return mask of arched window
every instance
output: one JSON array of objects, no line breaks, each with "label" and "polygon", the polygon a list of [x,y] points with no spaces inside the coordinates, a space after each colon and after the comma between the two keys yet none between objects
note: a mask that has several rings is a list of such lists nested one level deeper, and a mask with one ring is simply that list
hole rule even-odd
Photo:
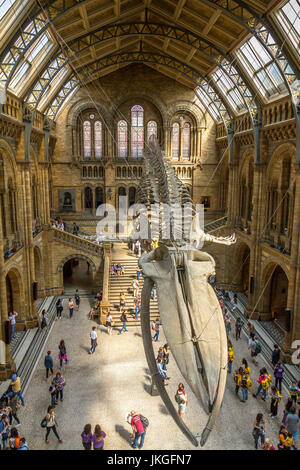
[{"label": "arched window", "polygon": [[83,143],[84,157],[87,158],[91,158],[91,125],[89,121],[84,121],[83,126]]},{"label": "arched window", "polygon": [[129,207],[134,204],[135,204],[136,190],[136,188],[135,187],[131,187],[129,188],[128,197],[128,207]]},{"label": "arched window", "polygon": [[149,121],[147,125],[147,142],[149,142],[149,139],[151,135],[155,135],[157,138],[157,123],[154,121]]},{"label": "arched window", "polygon": [[95,153],[95,157],[97,158],[101,158],[102,156],[102,124],[100,121],[96,121],[94,125],[94,139]]},{"label": "arched window", "polygon": [[131,157],[142,157],[143,153],[144,143],[144,109],[140,105],[136,105],[131,108]]},{"label": "arched window", "polygon": [[122,120],[118,122],[118,157],[121,158],[127,158],[127,147],[128,149],[127,142],[127,124],[125,120]]},{"label": "arched window", "polygon": [[191,127],[189,123],[185,123],[183,127],[183,153],[182,157],[187,159],[190,158],[190,145]]},{"label": "arched window", "polygon": [[104,203],[104,192],[102,187],[97,187],[95,192],[96,208],[96,209],[101,205]]},{"label": "arched window", "polygon": [[173,159],[177,159],[179,158],[180,140],[180,128],[179,123],[175,122],[172,127],[172,157]]}]

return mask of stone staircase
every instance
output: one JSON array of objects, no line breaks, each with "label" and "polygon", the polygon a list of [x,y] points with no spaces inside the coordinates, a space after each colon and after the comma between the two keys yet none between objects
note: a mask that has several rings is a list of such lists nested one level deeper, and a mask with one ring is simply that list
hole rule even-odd
[{"label": "stone staircase", "polygon": [[225,225],[226,225],[227,221],[227,216],[225,216],[223,217],[218,219],[208,223],[209,224],[205,224],[204,229],[205,233],[210,233],[216,230]]},{"label": "stone staircase", "polygon": [[[113,263],[122,264],[125,270],[125,274],[121,275],[110,275],[110,294],[109,298],[110,302],[110,311],[113,318],[115,327],[122,326],[122,322],[120,321],[119,298],[120,292],[124,292],[126,297],[126,312],[128,321],[127,326],[140,326],[140,312],[137,322],[135,319],[135,307],[133,295],[132,284],[133,279],[136,277],[136,272],[138,265],[138,258],[129,256],[123,259],[117,258],[113,259]],[[151,299],[150,304],[150,315],[151,321],[159,317],[158,304]],[[141,274],[139,282],[140,287],[139,292],[141,294],[142,289],[144,282],[143,277]]]}]

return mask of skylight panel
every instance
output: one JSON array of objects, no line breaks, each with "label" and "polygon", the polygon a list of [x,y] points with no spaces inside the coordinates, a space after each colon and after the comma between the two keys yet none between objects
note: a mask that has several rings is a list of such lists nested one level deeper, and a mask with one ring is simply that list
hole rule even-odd
[{"label": "skylight panel", "polygon": [[0,0],[0,21],[8,11],[10,8],[14,3],[14,1],[10,0]]}]

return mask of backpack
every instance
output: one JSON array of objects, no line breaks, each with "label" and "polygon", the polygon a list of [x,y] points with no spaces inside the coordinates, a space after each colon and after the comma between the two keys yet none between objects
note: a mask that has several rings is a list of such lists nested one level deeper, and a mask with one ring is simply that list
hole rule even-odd
[{"label": "backpack", "polygon": [[145,416],[141,415],[140,416],[140,421],[141,421],[144,428],[147,428],[149,425],[149,421]]},{"label": "backpack", "polygon": [[268,377],[264,378],[261,382],[261,383],[263,390],[267,390],[268,389],[270,384],[269,385]]},{"label": "backpack", "polygon": [[247,377],[247,381],[246,379],[247,383],[246,387],[247,385],[247,389],[250,389],[252,386],[252,381],[250,377]]},{"label": "backpack", "polygon": [[183,398],[177,393],[175,395],[175,401],[179,404],[184,404],[185,402]]},{"label": "backpack", "polygon": [[20,434],[19,437],[18,435],[15,439],[14,437],[14,448],[17,448],[15,449],[19,448],[19,442],[21,438]]},{"label": "backpack", "polygon": [[235,356],[233,350],[233,349],[230,349],[228,352],[228,356],[231,363],[235,358]]},{"label": "backpack", "polygon": [[262,349],[260,343],[258,342],[256,342],[255,354],[259,354],[260,353]]}]

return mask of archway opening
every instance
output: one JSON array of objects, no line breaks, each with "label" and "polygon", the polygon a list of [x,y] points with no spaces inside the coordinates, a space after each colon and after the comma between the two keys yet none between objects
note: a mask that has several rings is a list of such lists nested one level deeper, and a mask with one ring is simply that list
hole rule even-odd
[{"label": "archway opening", "polygon": [[85,259],[75,257],[67,261],[66,261],[63,267],[63,282],[65,295],[66,294],[74,295],[75,290],[79,288],[79,292],[91,293],[93,289],[93,273],[92,266],[91,262]]},{"label": "archway opening", "polygon": [[289,313],[287,310],[288,283],[288,279],[284,271],[280,266],[276,266],[271,278],[270,282],[269,303],[269,308],[272,315],[272,319],[282,327],[286,330],[289,330],[289,321],[290,323]]},{"label": "archway opening", "polygon": [[23,301],[22,297],[21,292],[20,280],[15,272],[11,270],[7,273],[6,278],[6,285],[7,307],[8,312],[15,310],[20,316],[21,312],[21,304]]},{"label": "archway opening", "polygon": [[248,294],[249,284],[249,278],[250,258],[250,250],[248,246],[246,246],[243,253],[242,258],[242,280],[241,278],[242,284],[242,289],[244,293]]}]

